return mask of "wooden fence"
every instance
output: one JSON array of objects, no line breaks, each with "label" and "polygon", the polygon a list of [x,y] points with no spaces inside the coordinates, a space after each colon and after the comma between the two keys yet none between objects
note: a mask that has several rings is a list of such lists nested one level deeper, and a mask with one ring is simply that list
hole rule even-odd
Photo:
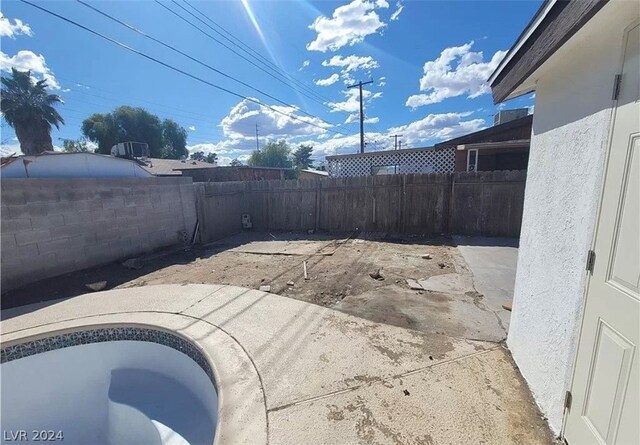
[{"label": "wooden fence", "polygon": [[519,237],[523,206],[526,171],[496,171],[496,172],[391,175],[323,179],[319,180],[289,180],[212,183],[194,183],[202,242],[209,242],[241,231],[241,214],[249,213],[255,231],[304,231],[308,230],[345,231],[357,230],[424,234],[435,233]]}]

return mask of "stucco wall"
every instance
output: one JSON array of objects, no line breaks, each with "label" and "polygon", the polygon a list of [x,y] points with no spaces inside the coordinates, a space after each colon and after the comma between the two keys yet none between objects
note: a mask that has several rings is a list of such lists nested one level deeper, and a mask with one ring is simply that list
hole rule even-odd
[{"label": "stucco wall", "polygon": [[592,243],[600,193],[611,116],[613,80],[621,65],[623,30],[634,18],[634,2],[611,2],[599,13],[538,71],[533,128],[513,308],[508,339],[508,345],[541,410],[545,413],[554,432],[559,433],[562,426],[564,393],[570,387],[577,344],[587,275],[585,268],[586,257]]},{"label": "stucco wall", "polygon": [[2,225],[1,236],[1,285],[3,291],[45,278],[103,264],[137,255],[180,242],[182,231],[191,237],[196,221],[195,200],[191,178],[178,178],[3,179],[0,217]]}]

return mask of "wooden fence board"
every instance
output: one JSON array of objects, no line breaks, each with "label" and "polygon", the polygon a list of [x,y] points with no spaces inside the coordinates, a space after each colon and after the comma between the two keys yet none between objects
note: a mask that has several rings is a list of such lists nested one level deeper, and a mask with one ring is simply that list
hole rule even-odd
[{"label": "wooden fence board", "polygon": [[241,230],[241,215],[247,212],[251,217],[255,231],[304,231],[308,230],[347,231],[357,230],[368,231],[418,233],[450,233],[468,235],[503,236],[519,237],[523,206],[526,171],[499,171],[494,172],[393,175],[331,178],[320,180],[287,180],[211,183],[200,183],[195,185],[202,240],[206,242],[228,236]]}]

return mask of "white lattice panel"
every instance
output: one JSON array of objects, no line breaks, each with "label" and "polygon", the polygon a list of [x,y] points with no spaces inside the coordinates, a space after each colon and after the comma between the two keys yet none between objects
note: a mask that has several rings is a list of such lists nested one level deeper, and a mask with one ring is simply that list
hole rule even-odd
[{"label": "white lattice panel", "polygon": [[455,167],[455,147],[437,150],[431,149],[422,150],[373,152],[367,155],[342,156],[336,159],[328,159],[328,172],[331,177],[348,177],[373,175],[374,167],[393,167],[393,171],[400,174],[417,173],[428,173],[432,172],[441,173],[453,172]]}]

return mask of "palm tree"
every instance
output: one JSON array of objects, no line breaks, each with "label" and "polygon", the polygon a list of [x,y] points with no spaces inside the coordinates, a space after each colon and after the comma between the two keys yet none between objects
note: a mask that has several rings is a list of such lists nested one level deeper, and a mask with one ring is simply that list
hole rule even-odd
[{"label": "palm tree", "polygon": [[62,103],[62,99],[57,95],[47,93],[47,85],[46,80],[34,82],[29,71],[22,72],[12,68],[12,78],[1,77],[1,82],[3,87],[1,92],[0,109],[5,120],[14,129],[22,151],[26,155],[33,155],[54,149],[50,133],[53,124],[59,129],[59,124],[64,124],[64,120],[54,107],[55,104]]}]

